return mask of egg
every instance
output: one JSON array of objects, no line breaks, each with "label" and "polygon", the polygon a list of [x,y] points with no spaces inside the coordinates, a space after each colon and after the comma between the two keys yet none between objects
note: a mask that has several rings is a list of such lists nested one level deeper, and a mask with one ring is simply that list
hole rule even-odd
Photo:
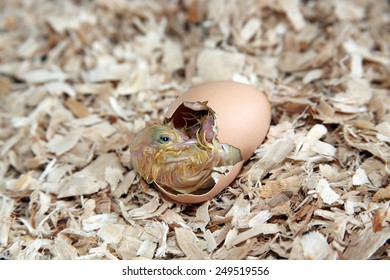
[{"label": "egg", "polygon": [[235,164],[225,173],[218,176],[215,180],[215,185],[206,189],[202,189],[192,193],[181,193],[173,192],[166,188],[158,187],[168,197],[176,201],[184,203],[198,203],[211,199],[232,183],[239,173],[245,161],[249,159],[257,148],[261,145],[265,138],[269,128],[271,119],[271,105],[265,94],[253,87],[242,83],[230,81],[219,81],[207,83],[192,87],[186,92],[177,98],[169,107],[165,115],[166,120],[172,120],[174,124],[186,122],[186,107],[182,105],[191,102],[201,102],[206,105],[215,113],[216,119],[216,137],[219,142],[223,144],[227,144],[239,149],[241,156],[241,160]]}]

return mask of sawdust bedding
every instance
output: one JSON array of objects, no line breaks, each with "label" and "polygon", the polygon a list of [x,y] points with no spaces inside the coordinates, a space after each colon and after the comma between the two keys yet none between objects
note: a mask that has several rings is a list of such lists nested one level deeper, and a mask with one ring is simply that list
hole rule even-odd
[{"label": "sawdust bedding", "polygon": [[[1,1],[0,9],[0,258],[5,259],[390,259],[390,180],[390,1],[302,1],[296,0],[232,1],[124,1],[43,1]],[[152,187],[139,180],[129,161],[129,142],[147,121],[161,119],[169,104],[190,86],[206,81],[231,79],[251,84],[264,90],[273,104],[272,124],[265,142],[247,163],[237,179],[217,197],[202,204],[186,205],[167,200]]]}]

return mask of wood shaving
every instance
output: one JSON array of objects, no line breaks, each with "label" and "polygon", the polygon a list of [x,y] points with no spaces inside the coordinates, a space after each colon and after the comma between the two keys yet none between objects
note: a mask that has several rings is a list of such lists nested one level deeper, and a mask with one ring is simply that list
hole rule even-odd
[{"label": "wood shaving", "polygon": [[189,259],[194,259],[192,260],[201,259],[208,259],[208,255],[197,246],[198,240],[194,234],[188,229],[184,228],[176,228],[175,231],[177,241],[179,246],[183,251]]},{"label": "wood shaving", "polygon": [[331,189],[329,183],[324,179],[320,179],[316,186],[316,191],[317,193],[326,204],[332,204],[337,201],[337,200],[339,197],[339,195]]},{"label": "wood shaving", "polygon": [[308,234],[301,237],[296,238],[293,243],[292,252],[289,259],[301,259],[312,260],[331,259],[335,259],[337,255],[336,253],[328,243],[325,237],[318,232],[314,231]]},{"label": "wood shaving", "polygon": [[[0,224],[0,259],[247,259],[390,259],[390,217],[390,45],[389,24],[390,5],[388,1],[351,0],[329,1],[271,0],[191,1],[157,0],[135,1],[2,1],[0,12]],[[240,81],[262,89],[272,104],[272,122],[266,140],[244,166],[238,178],[218,196],[202,204],[186,205],[169,200],[138,177],[130,162],[129,144],[136,133],[148,123],[161,121],[166,110],[176,97],[192,86],[208,81],[221,79]]]}]

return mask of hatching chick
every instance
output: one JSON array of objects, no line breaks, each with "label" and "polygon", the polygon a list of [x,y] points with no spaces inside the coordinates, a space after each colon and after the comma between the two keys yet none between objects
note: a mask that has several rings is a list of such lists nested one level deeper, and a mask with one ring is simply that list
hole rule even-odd
[{"label": "hatching chick", "polygon": [[145,128],[139,132],[133,140],[130,147],[132,164],[137,172],[149,183],[155,183],[161,187],[173,189],[180,193],[191,193],[201,188],[212,187],[215,183],[211,175],[214,167],[223,166],[230,166],[241,160],[241,156],[239,150],[228,145],[221,144],[214,138],[210,136],[210,129],[206,128],[209,122],[206,118],[204,121],[205,126],[200,128],[192,135],[184,129],[182,131],[173,127],[171,123],[160,125],[152,125]]}]

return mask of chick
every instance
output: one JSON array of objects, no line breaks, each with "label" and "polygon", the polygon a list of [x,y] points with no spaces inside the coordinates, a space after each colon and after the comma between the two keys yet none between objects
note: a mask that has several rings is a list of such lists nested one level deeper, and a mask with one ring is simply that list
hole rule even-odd
[{"label": "chick", "polygon": [[132,164],[141,177],[145,179],[148,183],[154,183],[161,187],[171,189],[183,194],[192,193],[199,189],[211,187],[216,183],[211,175],[215,167],[227,166],[231,166],[240,161],[241,157],[240,150],[229,145],[219,143],[213,130],[214,120],[212,116],[205,115],[199,118],[197,122],[188,127],[186,126],[179,129],[175,128],[172,122],[164,124],[155,124],[147,126],[136,135],[130,146]]}]

